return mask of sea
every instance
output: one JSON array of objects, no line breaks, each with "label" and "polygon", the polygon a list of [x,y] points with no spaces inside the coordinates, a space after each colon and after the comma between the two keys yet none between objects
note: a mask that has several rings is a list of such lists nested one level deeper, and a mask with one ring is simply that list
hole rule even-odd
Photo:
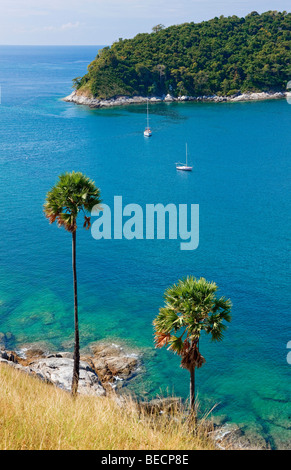
[{"label": "sea", "polygon": [[[46,194],[64,171],[81,171],[93,180],[100,189],[103,203],[113,208],[115,196],[122,197],[122,205],[135,204],[144,209],[149,204],[199,205],[199,246],[192,250],[182,250],[179,238],[152,239],[141,238],[97,239],[79,223],[77,233],[77,258],[81,347],[85,349],[99,340],[118,344],[142,355],[141,370],[128,386],[135,396],[147,399],[158,396],[175,395],[187,399],[189,391],[189,373],[180,367],[180,359],[169,350],[154,348],[153,321],[164,303],[164,293],[168,286],[189,275],[216,282],[219,294],[232,300],[232,319],[221,343],[213,342],[204,334],[199,345],[206,362],[196,373],[197,398],[202,413],[212,413],[218,421],[240,426],[253,443],[274,449],[291,448],[291,418],[290,233],[290,129],[291,105],[284,99],[259,102],[219,103],[156,103],[149,106],[152,138],[145,138],[146,108],[145,104],[99,109],[92,109],[61,100],[72,92],[72,79],[85,74],[88,66],[102,46],[0,46],[0,53],[0,331],[11,349],[19,350],[31,343],[52,351],[72,349],[74,327],[71,252],[71,234],[49,223],[42,212]],[[185,160],[185,143],[188,147],[188,164],[193,166],[193,172],[177,172],[175,163]]]}]

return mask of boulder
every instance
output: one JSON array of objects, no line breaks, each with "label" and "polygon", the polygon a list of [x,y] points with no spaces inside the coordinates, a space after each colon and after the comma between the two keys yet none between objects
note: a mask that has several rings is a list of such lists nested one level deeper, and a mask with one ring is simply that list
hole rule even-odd
[{"label": "boulder", "polygon": [[214,441],[216,445],[219,449],[226,450],[264,450],[268,449],[268,445],[262,435],[262,430],[260,430],[255,425],[253,429],[249,429],[246,431],[242,425],[242,427],[235,424],[227,423],[214,429],[214,431],[210,432],[209,435]]},{"label": "boulder", "polygon": [[8,351],[4,349],[3,349],[1,350],[0,351],[0,358],[8,362],[11,362],[17,364],[21,362],[21,358],[13,351]]},{"label": "boulder", "polygon": [[170,102],[174,101],[174,98],[169,94],[168,93],[164,99],[165,102]]},{"label": "boulder", "polygon": [[139,357],[136,353],[125,351],[123,347],[113,344],[97,343],[91,346],[91,349],[93,356],[89,358],[92,365],[103,383],[108,382],[112,384],[121,386],[123,383],[134,375],[137,369],[139,361]]},{"label": "boulder", "polygon": [[[43,352],[40,350],[35,350],[35,356],[32,356],[32,349],[29,349],[30,354],[27,358],[22,358],[12,351],[0,350],[0,362],[10,365],[17,369],[37,377],[62,389],[70,392],[71,388],[73,371],[73,359],[70,353],[63,353],[54,354],[43,357]],[[88,362],[80,361],[80,373],[78,390],[78,394],[87,395],[102,396],[106,393],[97,375],[95,370],[91,368]]]},{"label": "boulder", "polygon": [[178,397],[166,397],[164,398],[159,398],[153,399],[147,402],[140,402],[138,405],[139,409],[147,414],[154,415],[152,414],[171,413],[178,411],[180,412],[182,408],[182,399]]},{"label": "boulder", "polygon": [[[30,370],[35,373],[38,377],[59,387],[67,391],[71,390],[73,370],[73,358],[63,357],[59,354],[40,359],[30,364]],[[78,393],[85,395],[90,395],[101,396],[105,395],[105,390],[102,386],[96,373],[85,361],[80,361],[80,375],[79,380]]]}]

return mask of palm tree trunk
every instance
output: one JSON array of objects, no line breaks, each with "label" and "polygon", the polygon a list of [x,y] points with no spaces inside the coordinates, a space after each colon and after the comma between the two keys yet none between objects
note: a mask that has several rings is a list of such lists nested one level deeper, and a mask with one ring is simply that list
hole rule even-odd
[{"label": "palm tree trunk", "polygon": [[195,368],[193,365],[190,370],[190,411],[193,416],[195,413]]},{"label": "palm tree trunk", "polygon": [[190,410],[189,421],[191,429],[191,430],[194,434],[195,435],[197,431],[197,417],[195,403],[195,366],[192,366],[190,370]]},{"label": "palm tree trunk", "polygon": [[76,261],[76,229],[72,234],[72,263],[73,273],[74,295],[74,315],[75,331],[74,354],[74,363],[73,370],[72,385],[71,392],[73,396],[76,396],[78,388],[79,376],[80,355],[79,348],[79,337],[78,314],[78,307],[77,288],[77,284]]}]

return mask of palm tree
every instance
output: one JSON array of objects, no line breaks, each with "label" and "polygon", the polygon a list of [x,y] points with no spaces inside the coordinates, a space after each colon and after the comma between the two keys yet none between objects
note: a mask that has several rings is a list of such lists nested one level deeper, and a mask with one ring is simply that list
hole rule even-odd
[{"label": "palm tree", "polygon": [[79,212],[82,212],[84,216],[84,228],[89,229],[91,225],[89,215],[93,207],[101,203],[100,194],[100,190],[94,185],[96,184],[80,172],[74,172],[61,174],[57,183],[47,194],[44,206],[44,212],[50,223],[57,221],[58,227],[64,227],[68,232],[72,233],[72,260],[73,276],[74,298],[74,313],[75,331],[74,354],[74,361],[72,383],[71,391],[73,396],[76,396],[78,388],[79,376],[80,352],[78,317],[77,276],[76,269],[76,241],[77,219]]},{"label": "palm tree", "polygon": [[155,330],[155,344],[157,348],[168,346],[168,349],[181,356],[181,367],[190,371],[190,405],[191,415],[195,417],[195,369],[200,367],[206,362],[199,350],[199,341],[203,330],[206,334],[210,334],[213,341],[221,341],[223,338],[223,333],[227,326],[222,321],[230,322],[231,303],[229,299],[216,297],[217,285],[213,282],[209,282],[202,278],[198,280],[191,275],[186,278],[178,281],[178,283],[171,286],[164,293],[165,303],[164,307],[160,308],[159,313],[153,322]]}]

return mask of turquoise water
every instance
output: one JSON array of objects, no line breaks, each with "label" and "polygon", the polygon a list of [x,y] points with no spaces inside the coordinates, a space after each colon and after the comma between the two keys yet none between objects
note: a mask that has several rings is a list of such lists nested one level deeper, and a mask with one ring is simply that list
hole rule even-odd
[{"label": "turquoise water", "polygon": [[[175,203],[200,204],[200,245],[196,251],[180,251],[180,240],[94,240],[90,233],[80,228],[78,232],[78,270],[81,338],[82,348],[99,339],[110,338],[143,350],[146,374],[132,382],[132,389],[139,394],[175,393],[186,398],[188,393],[188,373],[179,368],[179,359],[167,351],[154,350],[152,321],[163,302],[163,293],[167,286],[189,273],[218,283],[221,294],[231,298],[233,305],[233,319],[222,344],[211,344],[206,337],[201,340],[201,348],[207,362],[197,373],[197,386],[202,409],[208,409],[217,403],[216,413],[237,424],[246,424],[247,431],[258,433],[274,448],[286,446],[291,439],[290,410],[290,382],[291,366],[287,362],[287,342],[291,340],[290,315],[290,260],[288,250],[290,239],[290,126],[291,106],[284,100],[252,103],[208,104],[158,104],[150,106],[153,138],[144,140],[145,106],[97,110],[62,102],[61,98],[71,92],[71,79],[85,73],[87,64],[95,57],[98,47],[0,47],[0,82],[2,93],[0,109],[0,331],[14,333],[9,347],[17,348],[26,343],[46,342],[51,349],[71,348],[73,338],[71,236],[49,224],[41,212],[45,196],[62,171],[80,170],[92,178],[101,189],[104,202],[112,206],[114,196],[122,195],[124,204]],[[188,143],[189,159],[195,170],[188,174],[177,173],[174,163],[185,158],[185,142]]]}]

